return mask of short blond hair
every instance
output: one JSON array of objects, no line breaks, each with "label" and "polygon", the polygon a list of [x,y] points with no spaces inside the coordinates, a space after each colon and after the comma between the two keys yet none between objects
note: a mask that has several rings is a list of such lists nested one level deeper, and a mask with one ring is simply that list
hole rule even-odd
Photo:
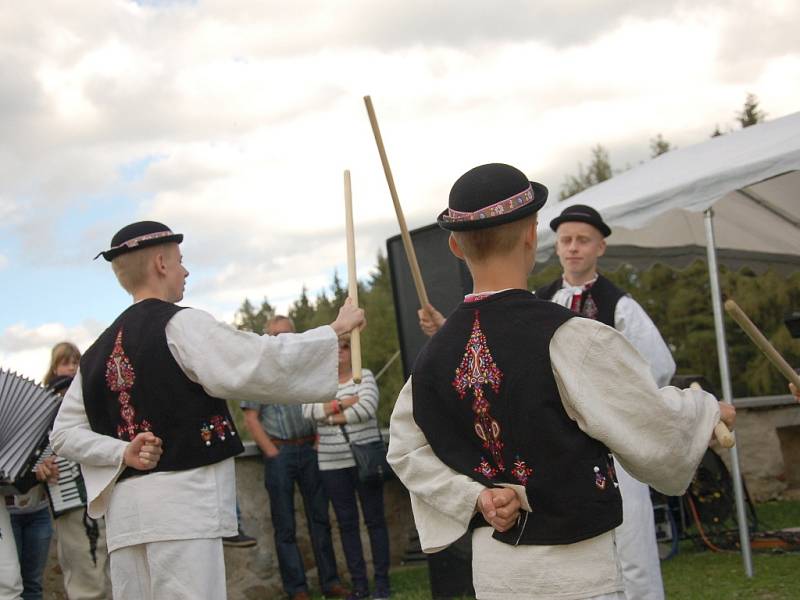
[{"label": "short blond hair", "polygon": [[149,275],[148,271],[148,267],[153,257],[159,253],[163,253],[169,244],[160,244],[125,253],[114,258],[111,262],[112,269],[118,281],[125,291],[132,295],[146,283]]},{"label": "short blond hair", "polygon": [[527,226],[536,221],[537,212],[521,219],[509,223],[482,229],[463,231],[452,231],[452,235],[467,259],[479,262],[494,255],[505,255],[512,251],[518,242],[522,232]]},{"label": "short blond hair", "polygon": [[276,325],[280,322],[285,321],[289,323],[292,332],[295,332],[295,326],[294,322],[290,317],[283,315],[278,314],[268,319],[266,323],[264,328],[264,332],[269,335],[274,335],[272,332],[275,325]]}]

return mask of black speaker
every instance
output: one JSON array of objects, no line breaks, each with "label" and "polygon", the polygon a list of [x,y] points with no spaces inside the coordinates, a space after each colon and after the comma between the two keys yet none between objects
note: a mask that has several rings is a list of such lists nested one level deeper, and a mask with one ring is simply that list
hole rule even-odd
[{"label": "black speaker", "polygon": [[[450,252],[448,244],[449,233],[435,224],[409,231],[430,303],[446,317],[463,299],[464,295],[472,291],[472,280],[466,265]],[[417,355],[427,341],[427,336],[420,330],[418,316],[419,302],[407,258],[403,247],[401,235],[387,239],[387,257],[389,265],[403,369],[405,377],[409,376]]]}]

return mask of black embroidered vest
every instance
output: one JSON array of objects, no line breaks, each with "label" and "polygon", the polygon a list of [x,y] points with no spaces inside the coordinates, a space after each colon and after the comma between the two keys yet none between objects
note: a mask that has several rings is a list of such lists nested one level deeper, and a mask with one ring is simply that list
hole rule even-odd
[{"label": "black embroidered vest", "polygon": [[532,512],[508,532],[493,534],[496,539],[511,544],[545,545],[573,543],[599,535],[619,525],[622,520],[621,500],[607,447],[583,433],[564,410],[552,370],[549,352],[549,342],[557,329],[575,314],[549,301],[539,300],[525,290],[506,290],[479,301],[461,304],[448,318],[444,326],[421,351],[414,368],[412,379],[414,417],[439,459],[452,468],[491,488],[502,482],[524,485]]},{"label": "black embroidered vest", "polygon": [[243,448],[225,401],[208,395],[200,385],[191,381],[178,366],[167,345],[165,329],[168,322],[182,307],[155,299],[148,299],[133,305],[123,312],[86,352],[80,362],[85,410],[93,431],[128,441],[143,431],[151,431],[163,440],[163,454],[157,466],[151,471],[124,470],[122,478],[157,471],[179,471],[213,464],[243,452]]},{"label": "black embroidered vest", "polygon": [[[588,291],[582,295],[581,302],[581,307],[590,295],[599,309],[597,320],[611,327],[615,327],[614,318],[616,306],[620,298],[627,295],[626,293],[602,275],[599,273],[597,279]],[[536,297],[545,300],[551,300],[557,291],[562,288],[564,279],[560,278],[550,284],[542,287],[535,291]]]}]

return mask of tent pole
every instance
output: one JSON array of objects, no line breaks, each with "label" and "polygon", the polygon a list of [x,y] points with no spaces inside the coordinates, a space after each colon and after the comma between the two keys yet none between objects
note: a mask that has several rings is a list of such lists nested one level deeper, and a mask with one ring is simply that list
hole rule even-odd
[{"label": "tent pole", "polygon": [[[721,292],[717,262],[713,223],[713,209],[704,210],[704,220],[707,245],[707,256],[718,356],[723,396],[724,401],[733,404],[732,390],[728,360],[728,354],[724,328]],[[746,575],[749,579],[753,576],[752,556],[744,500],[744,492],[738,456],[738,449],[736,445],[731,450],[732,474],[735,496],[741,551]]]}]

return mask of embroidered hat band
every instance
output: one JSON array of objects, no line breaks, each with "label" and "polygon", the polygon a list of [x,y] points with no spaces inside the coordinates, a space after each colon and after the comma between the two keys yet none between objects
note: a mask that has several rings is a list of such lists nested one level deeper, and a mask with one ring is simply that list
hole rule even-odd
[{"label": "embroidered hat band", "polygon": [[449,222],[472,221],[493,217],[512,212],[529,204],[534,201],[534,193],[530,184],[527,189],[515,195],[473,212],[465,212],[459,211],[449,208],[446,214],[442,215],[443,220]]},{"label": "embroidered hat band", "polygon": [[142,242],[176,235],[170,230],[165,231],[157,232],[138,236],[121,243],[121,244],[112,247],[111,250],[123,247],[130,248],[135,248]]},{"label": "embroidered hat band", "polygon": [[140,221],[126,226],[117,232],[112,239],[109,249],[101,252],[96,257],[102,256],[109,262],[116,257],[126,253],[135,251],[146,247],[173,242],[179,244],[183,241],[183,234],[176,234],[168,227],[162,223],[151,221]]}]

